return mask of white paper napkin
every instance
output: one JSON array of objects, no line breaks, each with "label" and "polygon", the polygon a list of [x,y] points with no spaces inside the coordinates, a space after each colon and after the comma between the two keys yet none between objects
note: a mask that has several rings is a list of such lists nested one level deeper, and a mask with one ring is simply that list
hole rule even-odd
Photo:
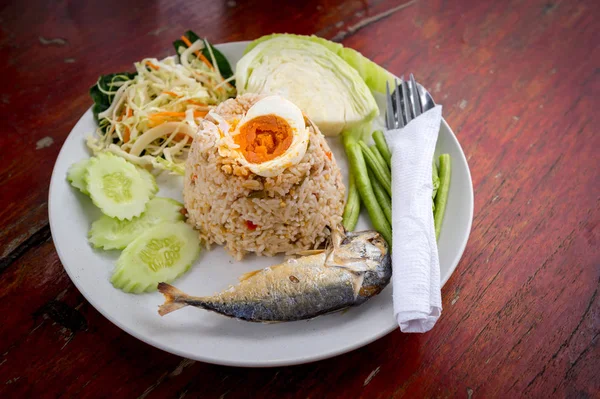
[{"label": "white paper napkin", "polygon": [[432,162],[441,121],[442,107],[438,105],[412,121],[402,129],[387,131],[385,136],[392,155],[391,165],[392,175],[392,224],[393,234],[392,257],[393,274],[392,278],[394,313],[402,332],[427,332],[434,326],[442,311],[440,271],[432,208]]}]

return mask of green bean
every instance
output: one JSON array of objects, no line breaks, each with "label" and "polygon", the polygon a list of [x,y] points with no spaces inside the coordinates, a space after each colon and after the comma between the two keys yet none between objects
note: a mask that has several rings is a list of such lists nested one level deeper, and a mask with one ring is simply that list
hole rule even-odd
[{"label": "green bean", "polygon": [[392,220],[392,216],[391,201],[384,189],[378,181],[374,176],[372,171],[368,169],[368,174],[372,185],[374,194],[377,199],[380,206],[386,218],[391,226]]},{"label": "green bean", "polygon": [[382,156],[385,160],[387,164],[391,167],[391,153],[388,146],[385,138],[382,131],[376,130],[372,135],[374,142]]},{"label": "green bean", "polygon": [[342,223],[344,227],[347,231],[352,231],[355,229],[358,219],[360,211],[360,197],[356,185],[354,177],[351,170],[349,172],[349,181],[347,202],[346,203],[343,214],[343,219]]},{"label": "green bean", "polygon": [[439,186],[440,182],[439,178],[437,165],[435,159],[432,162],[432,182],[433,186],[432,197],[432,211],[435,215],[435,200]]},{"label": "green bean", "polygon": [[439,188],[440,181],[438,173],[438,169],[435,160],[435,158],[432,162],[432,183],[433,185],[432,200],[435,200],[436,194],[437,196],[437,191]]},{"label": "green bean", "polygon": [[374,194],[372,186],[369,179],[367,167],[360,145],[354,140],[348,139],[345,143],[348,158],[350,165],[361,199],[367,210],[371,221],[375,229],[381,234],[391,247],[392,237],[391,227],[384,214]]},{"label": "green bean", "polygon": [[451,174],[451,159],[449,154],[442,154],[439,158],[439,167],[438,171],[439,175],[439,186],[435,200],[434,222],[436,234],[436,240],[439,236],[448,198]]},{"label": "green bean", "polygon": [[384,169],[391,173],[391,171],[389,167],[380,152],[376,146],[377,145],[370,145],[369,148],[378,161],[380,165],[383,165]]},{"label": "green bean", "polygon": [[[378,155],[379,153],[375,146],[367,146],[365,142],[361,140],[360,142],[361,143],[361,148],[363,148],[368,149],[370,154],[375,161],[377,161],[376,164],[385,175],[390,177],[390,182],[391,180],[391,170],[390,170],[382,156]],[[376,150],[378,154],[375,154],[374,149]]]},{"label": "green bean", "polygon": [[373,172],[375,176],[379,181],[386,191],[390,196],[392,195],[391,184],[391,175],[389,171],[384,166],[379,164],[379,163],[367,145],[363,141],[359,141],[358,144],[362,151],[367,165]]}]

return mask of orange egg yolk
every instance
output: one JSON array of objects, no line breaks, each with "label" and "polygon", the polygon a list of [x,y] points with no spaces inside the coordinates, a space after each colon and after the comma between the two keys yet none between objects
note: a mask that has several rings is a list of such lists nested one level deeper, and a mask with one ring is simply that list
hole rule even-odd
[{"label": "orange egg yolk", "polygon": [[293,137],[293,132],[291,127],[286,120],[276,115],[270,114],[255,117],[242,125],[238,134],[234,136],[234,142],[240,146],[240,151],[248,162],[257,164],[271,160],[281,155],[290,147]]}]

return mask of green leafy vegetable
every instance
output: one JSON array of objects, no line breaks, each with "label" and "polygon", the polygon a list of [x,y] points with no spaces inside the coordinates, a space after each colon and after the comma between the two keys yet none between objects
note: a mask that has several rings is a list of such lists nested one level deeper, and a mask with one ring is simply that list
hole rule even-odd
[{"label": "green leafy vegetable", "polygon": [[[179,55],[184,51],[181,51],[182,47],[184,49],[188,48],[187,44],[181,39],[178,39],[173,42],[173,44],[177,54]],[[190,30],[188,30],[182,35],[184,36],[192,43],[196,42],[196,41],[200,40],[200,37],[194,32]]]},{"label": "green leafy vegetable", "polygon": [[137,73],[125,72],[115,73],[100,76],[96,84],[91,87],[89,92],[94,104],[92,109],[95,121],[104,129],[106,129],[107,125],[102,126],[102,125],[98,119],[98,114],[108,109],[112,102],[118,89],[122,84],[124,82],[134,79]]},{"label": "green leafy vegetable", "polygon": [[[233,71],[228,61],[224,55],[205,39],[201,39],[195,32],[188,30],[183,35],[188,39],[191,44],[199,40],[203,41],[204,45],[201,51],[202,55],[213,64],[213,57],[217,67],[221,75],[224,79],[228,79],[233,76]],[[181,38],[173,42],[174,47],[178,55],[180,55],[189,47]],[[235,80],[232,80],[228,83],[235,87]]]}]

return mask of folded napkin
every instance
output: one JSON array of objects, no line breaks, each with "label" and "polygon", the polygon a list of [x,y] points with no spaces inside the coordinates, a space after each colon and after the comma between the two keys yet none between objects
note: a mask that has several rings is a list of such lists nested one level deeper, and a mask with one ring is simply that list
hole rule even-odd
[{"label": "folded napkin", "polygon": [[437,106],[412,121],[404,128],[387,131],[385,136],[392,155],[391,161],[392,179],[392,223],[393,235],[392,256],[393,274],[392,278],[394,313],[402,332],[427,332],[434,326],[442,311],[440,271],[432,208],[432,162],[441,121],[442,106]]}]

